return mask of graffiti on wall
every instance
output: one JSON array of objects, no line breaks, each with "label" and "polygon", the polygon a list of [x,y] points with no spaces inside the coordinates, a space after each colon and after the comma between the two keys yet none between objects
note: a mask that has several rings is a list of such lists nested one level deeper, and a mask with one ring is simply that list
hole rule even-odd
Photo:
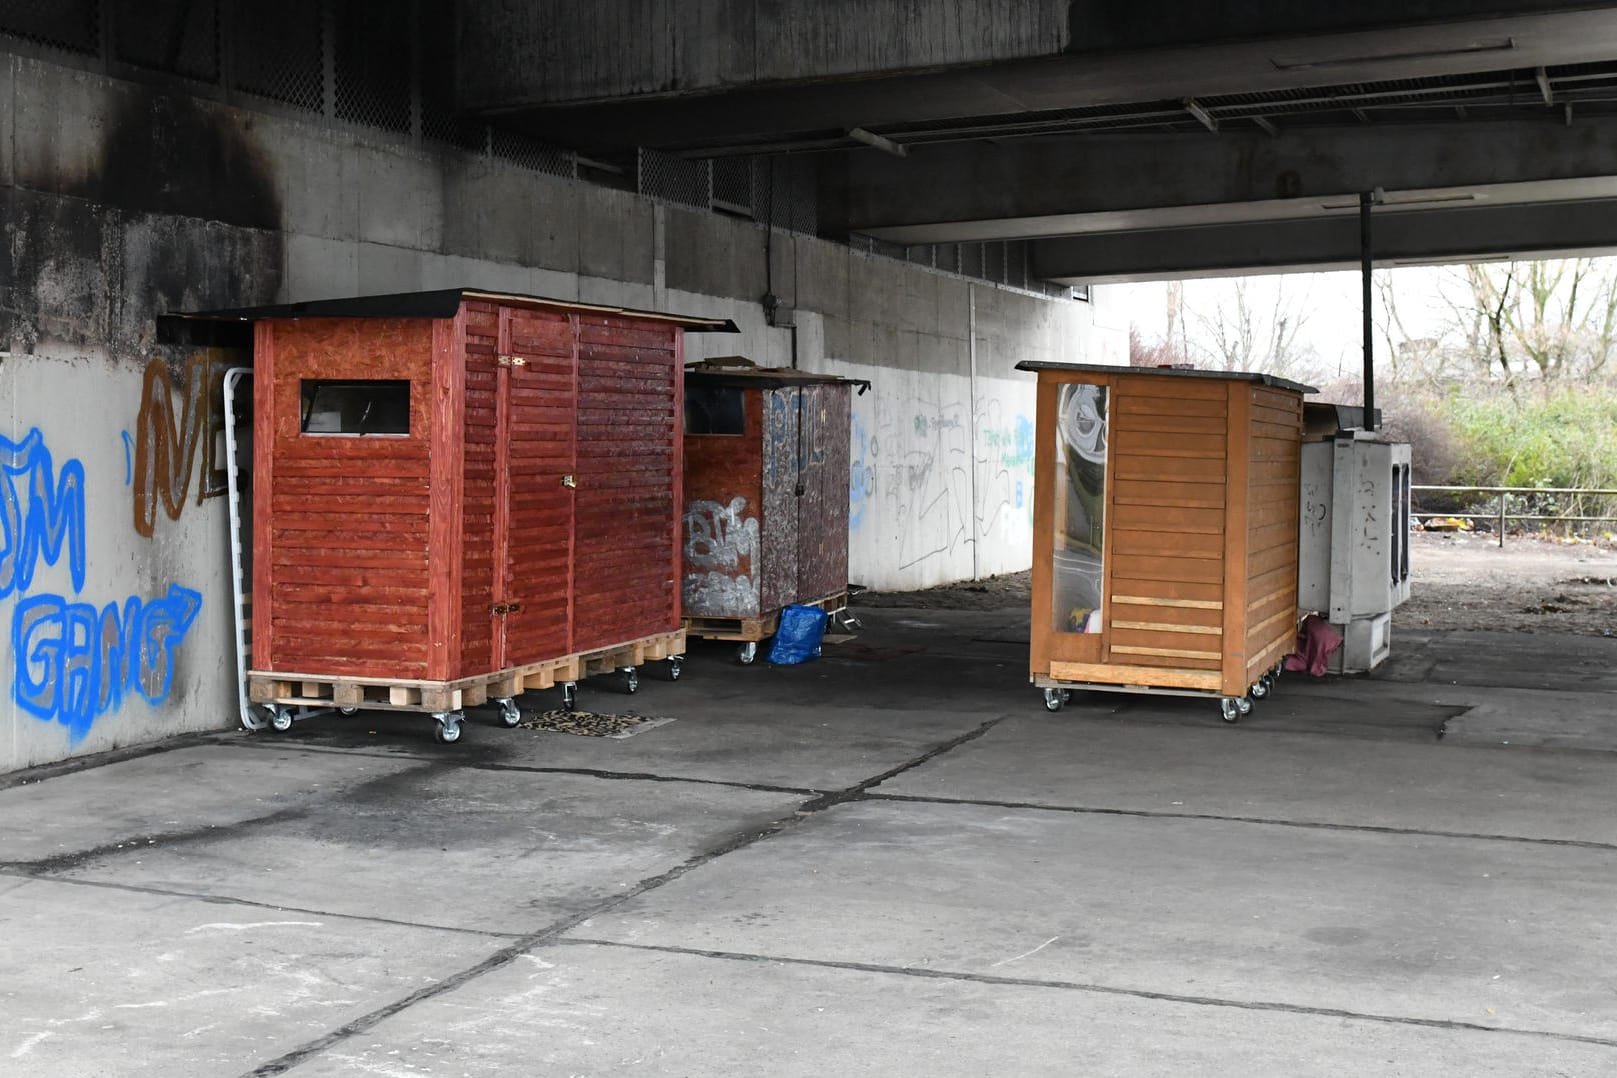
[{"label": "graffiti on wall", "polygon": [[70,602],[60,595],[45,594],[26,597],[17,604],[12,624],[12,647],[18,662],[13,696],[23,709],[38,718],[66,726],[72,743],[84,739],[97,717],[120,709],[128,692],[137,694],[153,705],[166,701],[172,685],[176,652],[202,606],[199,592],[171,584],[165,597],[146,601],[131,595],[121,607],[114,601],[99,610],[92,603]]},{"label": "graffiti on wall", "polygon": [[[36,427],[18,442],[0,435],[0,599],[15,597],[9,639],[14,667],[12,697],[24,713],[65,726],[71,745],[83,740],[99,716],[119,711],[128,697],[135,694],[154,706],[165,702],[172,687],[177,653],[202,606],[200,593],[172,583],[160,598],[148,599],[135,595],[100,606],[77,598],[86,586],[86,483],[83,463],[70,457],[56,466],[42,432]],[[65,557],[73,597],[33,589],[39,565],[56,566]]]},{"label": "graffiti on wall", "polygon": [[84,468],[77,459],[67,460],[56,470],[40,429],[35,428],[18,443],[0,435],[0,544],[0,599],[29,589],[39,562],[56,565],[66,547],[74,590],[82,589],[85,576]]},{"label": "graffiti on wall", "polygon": [[698,615],[727,616],[756,613],[760,599],[756,573],[761,551],[759,519],[747,514],[747,499],[737,495],[726,505],[707,500],[690,501],[684,516],[684,558],[687,571],[682,582],[682,599],[686,613]]},{"label": "graffiti on wall", "polygon": [[223,426],[221,383],[227,363],[215,353],[203,353],[187,360],[178,417],[167,361],[155,358],[147,365],[134,439],[125,438],[126,454],[132,449],[133,524],[138,534],[149,539],[154,533],[159,506],[170,520],[179,520],[187,504],[195,475],[197,504],[226,492],[227,476],[216,460],[217,437]]},{"label": "graffiti on wall", "polygon": [[1022,414],[1007,415],[1000,401],[990,397],[980,408],[978,423],[977,467],[979,479],[978,504],[979,534],[983,536],[1006,536],[1017,528],[1031,528],[1034,448],[1034,428],[1030,418]]},{"label": "graffiti on wall", "polygon": [[850,531],[856,534],[874,526],[884,531],[879,541],[898,553],[900,570],[959,555],[981,537],[999,543],[1022,543],[1031,530],[1034,430],[1031,417],[1006,408],[998,398],[979,399],[970,430],[967,403],[914,398],[895,404],[878,397],[872,421],[853,415],[849,469]]}]

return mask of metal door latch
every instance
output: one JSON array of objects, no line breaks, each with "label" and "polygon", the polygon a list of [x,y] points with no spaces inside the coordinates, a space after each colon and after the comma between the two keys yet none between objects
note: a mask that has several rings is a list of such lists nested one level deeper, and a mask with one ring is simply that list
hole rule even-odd
[{"label": "metal door latch", "polygon": [[563,486],[570,489],[577,489],[577,483],[575,477],[571,473],[563,476],[561,481]]},{"label": "metal door latch", "polygon": [[492,604],[490,608],[491,614],[496,615],[504,615],[510,613],[515,613],[521,611],[521,602],[515,603],[500,603]]}]

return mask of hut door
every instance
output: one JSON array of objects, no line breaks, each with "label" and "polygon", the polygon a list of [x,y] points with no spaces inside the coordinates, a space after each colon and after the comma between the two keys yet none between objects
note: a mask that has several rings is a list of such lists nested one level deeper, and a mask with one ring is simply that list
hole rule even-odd
[{"label": "hut door", "polygon": [[491,610],[496,670],[565,655],[572,650],[573,517],[576,462],[575,407],[577,400],[576,338],[570,318],[544,312],[502,308],[498,365],[498,409],[495,586]]},{"label": "hut door", "polygon": [[682,383],[678,333],[665,326],[638,326],[603,317],[580,316],[577,415],[577,497],[574,530],[575,613],[573,650],[582,652],[613,645],[677,624],[678,555],[675,537],[678,524],[679,426],[682,422]]}]

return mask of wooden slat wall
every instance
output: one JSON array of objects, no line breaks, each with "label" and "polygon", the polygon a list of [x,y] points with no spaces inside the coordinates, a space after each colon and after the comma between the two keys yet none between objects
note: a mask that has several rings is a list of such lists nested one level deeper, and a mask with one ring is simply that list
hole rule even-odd
[{"label": "wooden slat wall", "polygon": [[574,577],[574,650],[584,651],[678,628],[680,606],[677,586],[680,441],[682,430],[676,327],[661,325],[626,325],[601,316],[579,316],[578,434]]},{"label": "wooden slat wall", "polygon": [[1222,383],[1121,375],[1115,379],[1109,401],[1109,454],[1113,460],[1108,511],[1106,661],[1115,664],[1192,671],[1218,671],[1223,643],[1223,593],[1226,491],[1226,389]]},{"label": "wooden slat wall", "polygon": [[495,644],[490,608],[494,601],[496,574],[494,550],[494,528],[496,489],[496,442],[498,435],[497,388],[499,316],[492,302],[469,302],[463,306],[461,320],[464,327],[465,401],[463,472],[464,477],[462,558],[460,666],[454,677],[470,676],[496,669]]},{"label": "wooden slat wall", "polygon": [[[370,320],[308,319],[261,323],[257,331],[262,368],[255,382],[255,452],[269,478],[255,489],[255,581],[254,668],[339,676],[428,677],[429,545],[432,321],[405,319]],[[409,437],[305,435],[300,432],[301,380],[305,378],[408,379],[412,383]]]},{"label": "wooden slat wall", "polygon": [[1249,389],[1248,510],[1249,531],[1246,580],[1245,675],[1249,683],[1290,651],[1295,640],[1297,592],[1297,557],[1302,411],[1301,394],[1270,387],[1254,386]]}]

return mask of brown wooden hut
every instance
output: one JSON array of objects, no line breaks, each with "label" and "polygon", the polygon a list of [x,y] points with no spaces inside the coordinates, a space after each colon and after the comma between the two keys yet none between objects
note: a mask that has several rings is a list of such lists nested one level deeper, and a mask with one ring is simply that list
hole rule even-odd
[{"label": "brown wooden hut", "polygon": [[1056,711],[1071,688],[1218,696],[1228,722],[1250,710],[1252,695],[1264,695],[1295,640],[1302,395],[1311,388],[1262,374],[1030,363],[1018,367],[1038,373],[1030,668],[1033,682],[1046,690],[1046,706]]},{"label": "brown wooden hut", "polygon": [[690,329],[734,329],[723,321],[459,289],[228,312],[255,322],[251,700],[270,707],[283,729],[293,707],[386,708],[434,713],[441,741],[459,737],[460,709],[496,698],[509,725],[516,722],[515,695],[563,682],[570,707],[574,681],[587,674],[623,668],[631,692],[640,663],[681,655],[680,568],[682,333]]},{"label": "brown wooden hut", "polygon": [[847,596],[851,393],[862,392],[870,383],[788,369],[760,369],[734,356],[688,367],[685,376],[685,499],[682,602],[689,635],[740,642],[740,661],[751,663],[759,641],[775,632],[781,610],[791,603],[814,605],[845,616]]}]

